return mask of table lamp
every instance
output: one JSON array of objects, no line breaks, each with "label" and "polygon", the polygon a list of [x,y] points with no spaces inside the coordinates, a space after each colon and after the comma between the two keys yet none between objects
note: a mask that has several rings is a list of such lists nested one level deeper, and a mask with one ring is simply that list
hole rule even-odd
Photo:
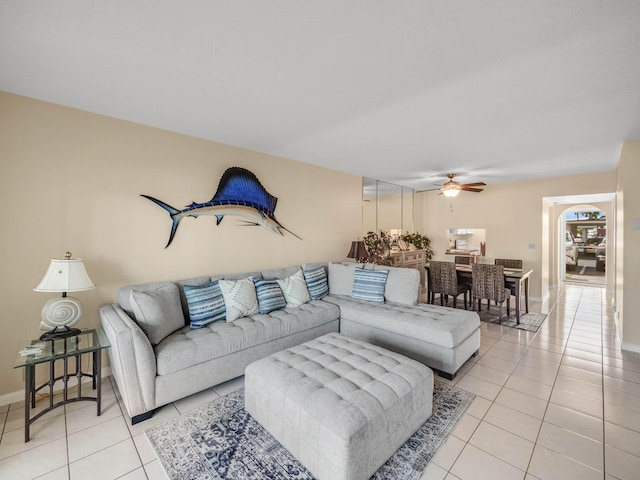
[{"label": "table lamp", "polygon": [[51,340],[70,337],[79,334],[80,330],[76,328],[69,328],[78,322],[82,313],[82,306],[78,299],[67,296],[67,292],[83,291],[95,288],[95,284],[91,280],[88,275],[81,259],[71,259],[71,252],[66,252],[64,259],[51,259],[49,267],[40,283],[33,290],[37,292],[62,292],[62,297],[51,299],[43,307],[40,328],[45,331],[40,340]]},{"label": "table lamp", "polygon": [[359,262],[366,261],[369,257],[369,255],[364,242],[365,241],[359,240],[353,241],[349,252],[346,258],[352,258],[357,259],[355,260]]}]

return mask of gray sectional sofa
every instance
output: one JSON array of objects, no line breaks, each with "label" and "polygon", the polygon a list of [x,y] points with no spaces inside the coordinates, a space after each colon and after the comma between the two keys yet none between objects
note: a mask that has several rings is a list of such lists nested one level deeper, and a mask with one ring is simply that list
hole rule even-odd
[{"label": "gray sectional sofa", "polygon": [[[158,407],[242,375],[249,363],[331,332],[339,332],[414,358],[451,379],[460,367],[480,347],[480,321],[476,313],[417,303],[420,290],[420,278],[418,270],[372,265],[330,263],[324,266],[329,295],[293,306],[277,309],[268,313],[243,316],[232,321],[215,321],[200,328],[192,328],[193,323],[185,293],[185,286],[205,287],[220,279],[235,281],[245,278],[290,280],[302,270],[318,270],[318,265],[296,266],[284,269],[220,276],[205,276],[177,281],[160,282],[122,287],[118,292],[118,304],[105,305],[100,310],[102,326],[111,344],[110,352],[111,368],[124,403],[133,423],[149,418]],[[355,270],[387,271],[382,302],[356,299],[354,287]]]}]

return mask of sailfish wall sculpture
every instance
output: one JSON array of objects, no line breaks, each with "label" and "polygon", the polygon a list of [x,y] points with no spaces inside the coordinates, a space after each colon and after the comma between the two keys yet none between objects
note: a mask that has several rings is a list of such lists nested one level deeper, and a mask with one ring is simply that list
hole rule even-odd
[{"label": "sailfish wall sculpture", "polygon": [[215,194],[211,200],[203,203],[194,202],[183,209],[177,209],[153,197],[146,195],[141,195],[161,207],[169,213],[172,223],[169,239],[165,249],[172,243],[181,220],[186,217],[192,217],[196,218],[202,215],[216,216],[216,226],[221,223],[225,216],[232,215],[243,217],[246,226],[262,226],[276,233],[283,235],[282,231],[287,231],[302,241],[299,236],[284,227],[275,217],[277,198],[267,192],[255,175],[248,170],[238,167],[231,167],[226,170],[222,176]]}]

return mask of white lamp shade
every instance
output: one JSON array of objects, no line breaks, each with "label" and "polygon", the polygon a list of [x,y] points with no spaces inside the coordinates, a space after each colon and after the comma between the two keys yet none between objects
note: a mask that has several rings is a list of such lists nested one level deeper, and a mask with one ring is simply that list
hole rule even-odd
[{"label": "white lamp shade", "polygon": [[34,289],[34,291],[41,292],[68,292],[88,290],[95,288],[95,284],[91,280],[86,271],[82,259],[52,259],[48,269],[40,283]]},{"label": "white lamp shade", "polygon": [[447,197],[456,197],[459,193],[461,191],[461,187],[458,185],[448,185],[450,186],[445,185],[442,189],[442,193]]}]

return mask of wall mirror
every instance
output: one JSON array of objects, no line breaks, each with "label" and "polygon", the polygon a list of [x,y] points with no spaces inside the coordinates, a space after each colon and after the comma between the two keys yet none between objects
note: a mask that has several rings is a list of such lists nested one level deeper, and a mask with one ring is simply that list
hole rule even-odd
[{"label": "wall mirror", "polygon": [[393,237],[408,231],[413,233],[414,225],[414,191],[410,188],[369,178],[363,176],[363,218],[362,233],[363,237],[368,232],[388,231]]}]

